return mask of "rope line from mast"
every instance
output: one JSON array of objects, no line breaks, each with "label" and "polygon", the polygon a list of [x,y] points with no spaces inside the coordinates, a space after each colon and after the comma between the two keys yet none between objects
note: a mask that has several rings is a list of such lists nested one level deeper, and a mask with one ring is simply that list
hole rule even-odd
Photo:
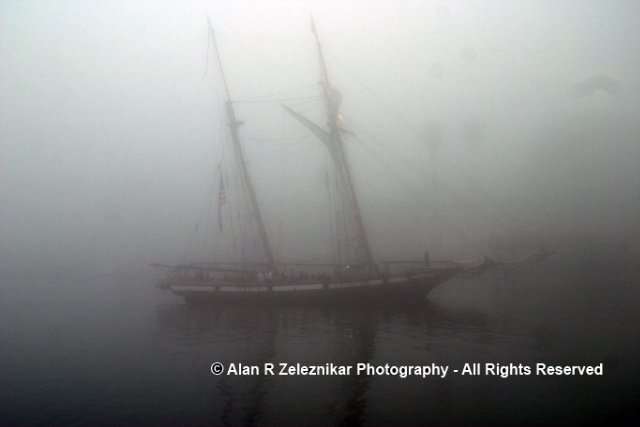
[{"label": "rope line from mast", "polygon": [[[422,138],[421,132],[418,130],[405,119],[404,116],[391,106],[375,91],[365,84],[363,80],[359,77],[343,63],[330,51],[324,47],[324,52],[334,61],[356,80],[369,94],[373,96],[376,101],[390,112],[398,122],[417,136]],[[468,173],[461,168],[455,165],[453,161],[442,153],[440,153],[440,157],[445,161],[450,168],[464,178],[476,192],[484,196],[487,201],[491,198],[484,188],[481,188],[476,180]],[[502,211],[503,217],[501,221],[506,228],[511,229],[511,227],[508,223],[509,220],[524,228],[524,224],[520,218],[511,211],[501,204],[493,203],[494,206],[498,205],[499,209]],[[480,202],[465,198],[478,206]],[[541,245],[542,242],[537,242]],[[513,234],[513,232],[508,233]]]}]

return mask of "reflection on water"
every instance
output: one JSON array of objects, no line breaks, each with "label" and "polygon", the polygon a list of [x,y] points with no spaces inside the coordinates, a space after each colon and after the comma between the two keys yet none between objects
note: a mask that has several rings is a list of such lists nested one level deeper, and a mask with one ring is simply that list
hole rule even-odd
[{"label": "reflection on water", "polygon": [[[182,304],[159,305],[156,314],[160,330],[167,341],[180,342],[186,346],[206,346],[212,361],[231,362],[262,366],[265,362],[286,363],[354,365],[359,362],[377,363],[378,346],[391,347],[396,356],[407,354],[416,364],[417,345],[424,345],[426,350],[430,349],[432,341],[437,334],[447,337],[462,329],[486,327],[489,320],[481,313],[470,311],[451,311],[427,300],[409,304],[389,306],[379,305],[360,309],[325,306],[277,307],[264,306],[246,307],[193,306]],[[286,378],[260,375],[247,377],[223,376],[211,378],[217,385],[223,405],[219,422],[225,425],[255,425],[266,420],[270,422],[286,422],[275,409],[280,407],[276,400],[291,401],[291,395],[299,400],[301,416],[314,413],[314,421],[326,424],[351,425],[363,425],[368,404],[367,396],[372,380],[370,376],[316,377]],[[395,338],[397,325],[412,330],[409,340]],[[273,395],[275,408],[265,408],[265,401],[268,395]],[[305,396],[311,388],[311,395],[306,404],[314,408],[305,408]],[[324,393],[314,393],[313,389],[324,389]]]},{"label": "reflection on water", "polygon": [[[0,289],[2,349],[0,353],[0,425],[335,425],[502,425],[633,424],[637,417],[640,342],[639,295],[640,272],[636,257],[582,249],[552,257],[543,264],[490,273],[481,277],[448,282],[424,300],[401,306],[380,304],[363,308],[347,306],[188,306],[181,299],[156,291],[150,278],[137,279],[108,277],[74,282],[10,282]],[[445,364],[458,369],[466,362],[578,364],[605,363],[604,377],[499,377],[451,375],[444,378],[403,378],[384,376],[213,376],[208,369],[213,362],[250,364],[283,363],[354,365],[360,363],[403,365]]]}]

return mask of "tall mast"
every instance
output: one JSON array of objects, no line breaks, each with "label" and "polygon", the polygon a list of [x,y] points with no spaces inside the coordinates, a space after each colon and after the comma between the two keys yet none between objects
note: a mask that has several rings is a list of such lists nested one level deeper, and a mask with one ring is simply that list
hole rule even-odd
[{"label": "tall mast", "polygon": [[315,37],[322,76],[322,82],[328,118],[329,134],[325,143],[329,148],[332,157],[336,165],[337,172],[341,182],[345,185],[349,202],[353,211],[355,226],[356,239],[366,261],[369,265],[375,267],[375,263],[369,243],[354,185],[349,164],[344,151],[344,145],[341,134],[341,130],[338,123],[339,117],[340,94],[331,86],[329,79],[321,44],[312,19],[311,23],[313,33]]},{"label": "tall mast", "polygon": [[240,167],[242,179],[246,186],[253,217],[257,223],[259,238],[267,259],[267,267],[272,271],[277,273],[277,267],[268,238],[253,186],[246,164],[242,147],[239,138],[238,129],[244,122],[238,121],[236,117],[218,49],[215,35],[209,21],[209,27],[210,35],[212,39],[226,95],[226,109],[228,117],[231,136],[234,153]]}]

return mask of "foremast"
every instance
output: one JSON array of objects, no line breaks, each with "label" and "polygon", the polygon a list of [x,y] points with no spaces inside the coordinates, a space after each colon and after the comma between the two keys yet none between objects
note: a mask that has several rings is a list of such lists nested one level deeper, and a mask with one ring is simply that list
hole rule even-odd
[{"label": "foremast", "polygon": [[234,155],[238,163],[242,179],[246,187],[251,213],[256,222],[258,230],[258,236],[266,258],[267,263],[266,268],[276,274],[278,269],[266,231],[252,181],[248,171],[243,150],[239,136],[238,129],[244,122],[237,120],[231,97],[216,41],[215,34],[211,27],[211,23],[209,21],[209,29],[220,71],[221,77],[225,91],[226,99],[225,105],[229,123],[230,132]]},{"label": "foremast", "polygon": [[341,96],[338,91],[334,89],[330,82],[325,62],[321,44],[312,19],[311,26],[316,42],[321,72],[321,80],[326,107],[328,131],[312,122],[303,116],[286,106],[284,108],[310,130],[323,142],[328,149],[335,166],[339,182],[346,192],[349,207],[353,214],[355,238],[359,249],[361,251],[364,263],[375,270],[376,266],[372,253],[361,212],[352,177],[350,166],[344,150],[344,143],[342,137],[342,130],[340,126],[340,115],[339,111]]}]

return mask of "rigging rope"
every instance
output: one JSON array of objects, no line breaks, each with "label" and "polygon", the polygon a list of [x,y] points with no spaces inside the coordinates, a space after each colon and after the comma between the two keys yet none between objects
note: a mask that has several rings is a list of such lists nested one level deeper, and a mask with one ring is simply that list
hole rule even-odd
[{"label": "rigging rope", "polygon": [[[334,61],[346,71],[379,103],[395,116],[397,121],[420,138],[424,136],[414,127],[396,110],[391,107],[383,98],[367,85],[352,71],[345,65],[334,55],[325,49],[325,53]],[[477,181],[468,173],[454,164],[444,153],[440,153],[440,157],[445,160],[448,166],[463,177],[474,189],[488,200],[490,196],[484,189],[480,187]],[[511,227],[506,220],[510,220],[520,226],[524,229],[524,224],[517,215],[512,212],[503,205],[499,205],[500,210],[502,211],[503,217],[501,221],[508,230],[511,230]],[[461,195],[459,195],[463,198],[470,201],[476,205],[480,205],[477,201],[471,200]],[[539,239],[534,237],[537,242],[540,243]],[[511,234],[514,234],[513,231],[507,231]]]},{"label": "rigging rope", "polygon": [[[402,176],[395,172],[383,160],[367,147],[367,145],[362,143],[359,139],[355,139],[359,145],[361,147],[370,155],[375,159],[379,161],[384,168],[395,177],[408,189],[424,202],[425,204],[430,205],[422,193],[405,180]],[[486,256],[485,251],[468,237],[468,235],[461,229],[449,221],[445,216],[438,214],[437,219],[444,222],[455,233],[470,246],[483,255]]]}]

